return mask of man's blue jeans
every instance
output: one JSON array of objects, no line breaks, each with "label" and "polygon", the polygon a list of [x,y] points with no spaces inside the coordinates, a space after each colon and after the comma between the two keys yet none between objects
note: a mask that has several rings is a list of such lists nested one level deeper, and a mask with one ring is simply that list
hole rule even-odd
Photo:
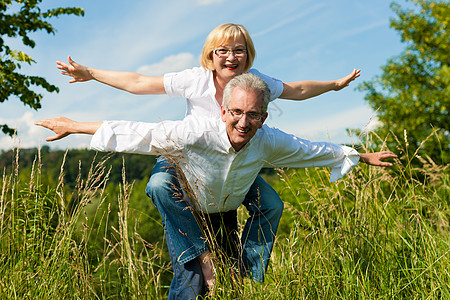
[{"label": "man's blue jeans", "polygon": [[[196,257],[208,250],[207,244],[200,227],[197,223],[189,204],[185,201],[177,179],[175,169],[164,157],[160,157],[153,169],[151,177],[147,185],[146,192],[161,214],[170,256],[174,270],[174,276],[169,293],[169,299],[177,299],[176,295],[183,295],[183,299],[189,299],[188,295],[192,295],[193,299],[202,292],[203,280],[199,263]],[[243,203],[250,214],[241,237],[242,251],[242,259],[245,273],[256,281],[263,282],[273,245],[276,233],[283,209],[283,203],[276,192],[259,176],[258,176],[247,195]]]}]

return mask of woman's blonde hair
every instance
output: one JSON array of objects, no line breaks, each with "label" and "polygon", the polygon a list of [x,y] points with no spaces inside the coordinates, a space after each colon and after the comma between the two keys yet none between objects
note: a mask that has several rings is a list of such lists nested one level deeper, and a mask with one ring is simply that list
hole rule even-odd
[{"label": "woman's blonde hair", "polygon": [[253,63],[256,54],[254,46],[251,38],[248,32],[244,26],[230,23],[220,25],[210,32],[203,47],[202,54],[200,60],[200,65],[206,69],[215,70],[212,59],[213,51],[221,44],[226,43],[230,41],[234,41],[242,37],[244,38],[246,44],[247,54],[247,60],[245,70],[246,73],[250,69]]}]

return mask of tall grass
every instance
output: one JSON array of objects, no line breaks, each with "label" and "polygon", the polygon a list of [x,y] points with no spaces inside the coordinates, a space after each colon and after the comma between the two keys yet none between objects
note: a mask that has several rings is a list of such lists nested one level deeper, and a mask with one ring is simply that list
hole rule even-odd
[{"label": "tall grass", "polygon": [[[260,285],[246,278],[236,277],[227,262],[216,261],[218,280],[214,294],[216,299],[450,299],[450,239],[449,235],[450,205],[449,166],[439,165],[407,148],[407,142],[400,142],[395,152],[403,155],[392,170],[359,166],[337,183],[329,183],[329,171],[322,169],[298,170],[280,170],[271,184],[280,194],[285,203],[285,209],[265,283]],[[28,177],[20,176],[18,149],[11,174],[2,173],[0,201],[0,299],[165,299],[170,281],[170,264],[164,249],[161,235],[161,243],[151,244],[140,236],[136,212],[130,211],[130,196],[142,190],[133,191],[133,184],[126,181],[126,172],[116,195],[106,192],[108,173],[105,161],[91,162],[89,175],[85,178],[80,177],[69,202],[63,181],[64,161],[58,185],[52,188],[42,183],[43,163],[37,155],[34,167]],[[245,220],[245,211],[240,209],[241,223]],[[114,202],[118,208],[117,213],[110,210]]]},{"label": "tall grass", "polygon": [[[163,250],[156,245],[150,244],[140,237],[137,228],[128,228],[129,198],[132,186],[124,181],[117,199],[109,199],[105,192],[108,173],[105,167],[106,160],[91,163],[87,178],[78,177],[77,184],[71,202],[65,197],[63,177],[64,161],[62,164],[59,184],[53,188],[44,186],[40,181],[43,170],[39,153],[29,176],[29,182],[22,182],[19,175],[19,151],[17,150],[12,174],[3,173],[0,203],[0,299],[139,299],[143,298],[154,299],[161,298],[165,288],[160,284],[161,274],[167,270],[167,262],[161,259]],[[110,226],[111,213],[109,201],[117,201],[120,209],[118,216],[118,228]],[[103,247],[96,254],[92,254],[93,241],[100,236]],[[87,210],[91,209],[94,204],[94,213],[88,214]]]},{"label": "tall grass", "polygon": [[286,205],[276,249],[272,256],[271,273],[265,285],[252,287],[244,295],[249,298],[258,293],[269,298],[286,299],[450,299],[450,238],[449,234],[450,206],[449,166],[439,166],[430,160],[419,157],[415,148],[412,156],[406,141],[398,145],[396,152],[402,154],[401,160],[397,160],[394,170],[360,166],[336,184],[328,184],[329,173],[324,170],[280,170],[280,179],[277,186]]}]

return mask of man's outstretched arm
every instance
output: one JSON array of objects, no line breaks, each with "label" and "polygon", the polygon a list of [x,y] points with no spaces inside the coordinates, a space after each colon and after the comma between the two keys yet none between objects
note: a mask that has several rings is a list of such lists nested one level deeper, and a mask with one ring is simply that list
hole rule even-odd
[{"label": "man's outstretched arm", "polygon": [[382,152],[368,153],[360,153],[360,162],[366,163],[366,164],[374,166],[387,167],[391,167],[394,165],[393,164],[389,162],[385,162],[384,160],[390,158],[397,158],[397,155],[390,151],[380,151]]},{"label": "man's outstretched arm", "polygon": [[43,119],[36,122],[35,125],[41,126],[49,129],[53,131],[56,135],[46,138],[46,141],[53,141],[61,139],[71,134],[77,133],[82,134],[87,134],[94,135],[101,126],[103,122],[77,122],[64,117],[56,117],[52,119]]}]

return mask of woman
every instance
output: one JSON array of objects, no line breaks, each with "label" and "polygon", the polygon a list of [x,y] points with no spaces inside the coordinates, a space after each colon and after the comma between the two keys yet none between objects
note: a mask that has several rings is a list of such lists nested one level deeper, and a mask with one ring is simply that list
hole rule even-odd
[{"label": "woman", "polygon": [[[285,83],[265,75],[251,68],[255,55],[253,43],[246,29],[242,25],[222,24],[213,30],[208,36],[204,45],[200,62],[202,67],[185,70],[181,72],[165,74],[161,77],[151,77],[129,72],[106,71],[90,68],[77,64],[69,57],[69,63],[57,62],[58,68],[62,70],[62,74],[73,77],[69,83],[95,80],[134,94],[166,94],[172,97],[182,97],[187,99],[187,115],[191,114],[219,118],[224,87],[234,77],[246,72],[252,73],[262,78],[268,84],[271,91],[271,100],[278,98],[296,100],[304,100],[331,90],[339,90],[345,87],[359,75],[359,70],[355,70],[345,77],[334,81],[301,81]],[[163,157],[158,159],[154,168],[146,190],[161,214],[175,274],[169,293],[169,299],[181,295],[186,298],[201,294],[204,284],[209,284],[213,279],[210,265],[202,259],[208,254],[208,248],[198,226],[180,228],[180,224],[194,224],[195,220],[186,203],[174,197],[179,186],[173,166]],[[259,175],[243,202],[250,214],[242,234],[243,258],[245,272],[259,282],[263,282],[278,225],[283,209],[283,203],[277,194]]]}]

